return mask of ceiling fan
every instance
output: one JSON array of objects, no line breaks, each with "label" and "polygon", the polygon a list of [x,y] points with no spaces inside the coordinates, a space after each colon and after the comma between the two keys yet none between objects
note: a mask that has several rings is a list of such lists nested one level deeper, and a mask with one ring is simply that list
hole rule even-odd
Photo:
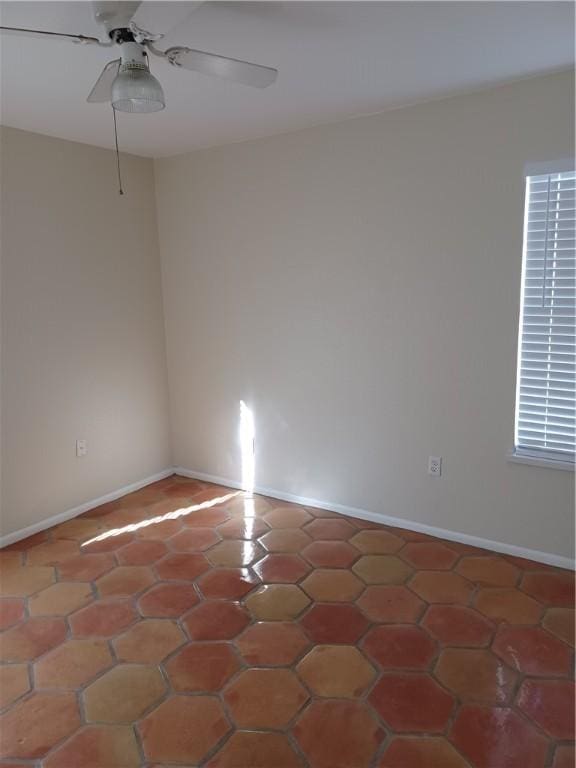
[{"label": "ceiling fan", "polygon": [[[185,69],[261,88],[273,84],[278,74],[277,69],[181,46],[174,46],[162,51],[155,44],[167,33],[182,23],[201,2],[154,2],[150,0],[140,2],[104,0],[92,3],[95,20],[104,26],[103,39],[84,35],[0,26],[1,33],[68,41],[79,44],[119,48],[119,57],[107,63],[88,96],[87,101],[93,103],[110,102],[114,110],[136,113],[157,112],[165,107],[165,97],[159,81],[151,74],[148,59],[150,54],[163,59],[176,68]],[[163,34],[149,32],[148,29],[163,30]]]}]

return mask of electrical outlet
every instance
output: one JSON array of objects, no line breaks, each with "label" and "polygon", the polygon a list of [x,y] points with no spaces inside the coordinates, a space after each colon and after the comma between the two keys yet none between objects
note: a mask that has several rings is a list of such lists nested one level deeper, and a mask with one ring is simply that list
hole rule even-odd
[{"label": "electrical outlet", "polygon": [[82,457],[86,456],[87,452],[87,440],[76,440],[76,457]]},{"label": "electrical outlet", "polygon": [[428,461],[428,474],[432,476],[437,477],[441,476],[442,472],[442,457],[433,456],[429,456]]}]

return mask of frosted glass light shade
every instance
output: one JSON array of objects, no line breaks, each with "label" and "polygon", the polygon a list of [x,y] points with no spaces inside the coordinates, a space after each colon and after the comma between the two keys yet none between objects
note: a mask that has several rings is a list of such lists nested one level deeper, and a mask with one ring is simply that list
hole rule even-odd
[{"label": "frosted glass light shade", "polygon": [[136,62],[130,61],[120,66],[120,70],[112,85],[112,94],[111,101],[114,109],[125,112],[138,113],[148,113],[165,109],[165,99],[161,85],[158,81],[149,71],[146,66]]}]

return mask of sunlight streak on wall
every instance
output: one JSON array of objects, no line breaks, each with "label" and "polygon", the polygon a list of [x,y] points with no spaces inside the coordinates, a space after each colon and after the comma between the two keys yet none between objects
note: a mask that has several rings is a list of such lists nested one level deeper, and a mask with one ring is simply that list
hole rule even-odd
[{"label": "sunlight streak on wall", "polygon": [[244,401],[240,401],[240,434],[242,485],[242,489],[245,493],[247,498],[251,498],[254,490],[255,474],[255,451],[254,446],[255,432],[253,412]]}]

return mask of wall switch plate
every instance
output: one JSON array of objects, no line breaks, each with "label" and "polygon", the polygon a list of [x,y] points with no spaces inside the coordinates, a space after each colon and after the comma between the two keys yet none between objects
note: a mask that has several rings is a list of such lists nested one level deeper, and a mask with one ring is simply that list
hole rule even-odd
[{"label": "wall switch plate", "polygon": [[87,441],[85,440],[77,440],[76,443],[76,456],[79,457],[84,457],[87,453]]},{"label": "wall switch plate", "polygon": [[433,456],[429,456],[428,461],[428,474],[432,476],[437,477],[441,476],[442,472],[442,457]]}]

